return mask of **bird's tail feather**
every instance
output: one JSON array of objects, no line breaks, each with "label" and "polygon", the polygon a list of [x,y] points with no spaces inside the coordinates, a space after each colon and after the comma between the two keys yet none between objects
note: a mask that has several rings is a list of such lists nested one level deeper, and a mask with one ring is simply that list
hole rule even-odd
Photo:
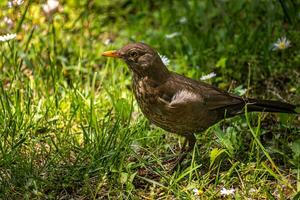
[{"label": "bird's tail feather", "polygon": [[300,113],[296,111],[297,106],[291,104],[278,101],[268,100],[267,100],[248,99],[246,101],[247,108],[247,111],[253,112],[257,111],[264,112],[272,112],[287,113],[291,113],[298,114]]},{"label": "bird's tail feather", "polygon": [[300,114],[300,107],[291,104],[278,101],[268,100],[247,99],[241,99],[241,103],[230,105],[227,106],[222,108],[224,110],[225,108],[226,112],[226,117],[233,117],[233,116],[241,114],[245,112],[245,107],[247,107],[247,112],[270,112],[285,113]]}]

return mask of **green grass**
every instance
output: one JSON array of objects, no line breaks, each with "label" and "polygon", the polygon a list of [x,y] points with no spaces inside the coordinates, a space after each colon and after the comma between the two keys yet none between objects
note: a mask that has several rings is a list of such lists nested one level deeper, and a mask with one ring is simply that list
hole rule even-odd
[{"label": "green grass", "polygon": [[[234,188],[235,194],[224,198],[247,199],[298,199],[300,190],[300,115],[248,113],[244,116],[227,119],[202,133],[197,133],[197,146],[175,173],[169,173],[167,161],[178,156],[183,139],[153,126],[142,115],[131,92],[131,73],[122,61],[100,57],[103,51],[119,48],[132,41],[145,41],[171,60],[169,68],[184,75],[198,79],[203,75],[214,71],[218,76],[207,81],[225,90],[240,94],[245,88],[247,96],[271,99],[277,99],[299,104],[300,88],[300,28],[299,3],[292,0],[283,1],[267,0],[212,1],[208,0],[170,1],[107,1],[62,1],[60,11],[50,20],[45,19],[40,4],[34,1],[26,1],[23,5],[9,9],[6,2],[1,2],[0,18],[11,17],[15,24],[10,28],[1,20],[0,34],[17,33],[17,39],[0,43],[0,199],[190,199],[221,199],[220,190]],[[284,35],[291,41],[291,47],[282,51],[271,51],[272,43]],[[178,31],[178,36],[169,39],[165,36]],[[192,190],[196,188],[200,191],[197,197]],[[107,39],[113,42],[108,45],[104,44]]]}]

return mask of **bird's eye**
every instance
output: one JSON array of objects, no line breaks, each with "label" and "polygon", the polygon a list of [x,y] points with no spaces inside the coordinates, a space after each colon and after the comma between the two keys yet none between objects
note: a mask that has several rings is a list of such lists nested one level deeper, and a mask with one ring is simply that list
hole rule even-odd
[{"label": "bird's eye", "polygon": [[133,58],[137,57],[138,53],[135,51],[131,51],[129,54],[130,57]]}]

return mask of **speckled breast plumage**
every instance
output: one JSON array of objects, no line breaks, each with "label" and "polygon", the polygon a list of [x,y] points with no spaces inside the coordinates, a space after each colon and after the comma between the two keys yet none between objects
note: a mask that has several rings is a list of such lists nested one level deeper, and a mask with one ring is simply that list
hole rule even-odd
[{"label": "speckled breast plumage", "polygon": [[137,79],[133,81],[133,90],[135,97],[142,112],[146,117],[149,120],[156,125],[167,131],[172,132],[176,132],[172,127],[172,126],[169,121],[166,113],[165,113],[163,108],[165,105],[157,100],[157,94],[155,94],[156,90],[151,90],[148,85],[143,82],[143,80],[137,80]]}]

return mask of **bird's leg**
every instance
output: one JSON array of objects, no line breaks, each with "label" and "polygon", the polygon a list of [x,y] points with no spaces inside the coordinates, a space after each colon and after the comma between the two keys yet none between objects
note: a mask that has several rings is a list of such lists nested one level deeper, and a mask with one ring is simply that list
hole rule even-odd
[{"label": "bird's leg", "polygon": [[[185,134],[187,135],[183,135],[185,136],[185,140],[182,148],[181,149],[179,157],[177,158],[173,164],[173,165],[170,170],[171,171],[173,171],[176,167],[180,165],[182,161],[186,158],[188,152],[190,152],[194,148],[196,141],[196,136],[195,138],[194,134]],[[189,146],[186,150],[185,147],[188,142]]]},{"label": "bird's leg", "polygon": [[[185,135],[185,140],[182,148],[178,159],[177,160],[177,165],[181,163],[185,158],[188,152],[192,151],[194,147],[196,142],[196,138],[195,138],[194,134],[189,134]],[[188,146],[189,145],[187,149],[185,149],[185,147],[188,142]]]},{"label": "bird's leg", "polygon": [[196,142],[196,136],[195,138],[194,134],[190,134],[186,136],[185,135],[186,139],[187,141],[188,139],[189,147],[186,151],[187,152],[191,151],[191,149],[192,151],[194,147]]}]

